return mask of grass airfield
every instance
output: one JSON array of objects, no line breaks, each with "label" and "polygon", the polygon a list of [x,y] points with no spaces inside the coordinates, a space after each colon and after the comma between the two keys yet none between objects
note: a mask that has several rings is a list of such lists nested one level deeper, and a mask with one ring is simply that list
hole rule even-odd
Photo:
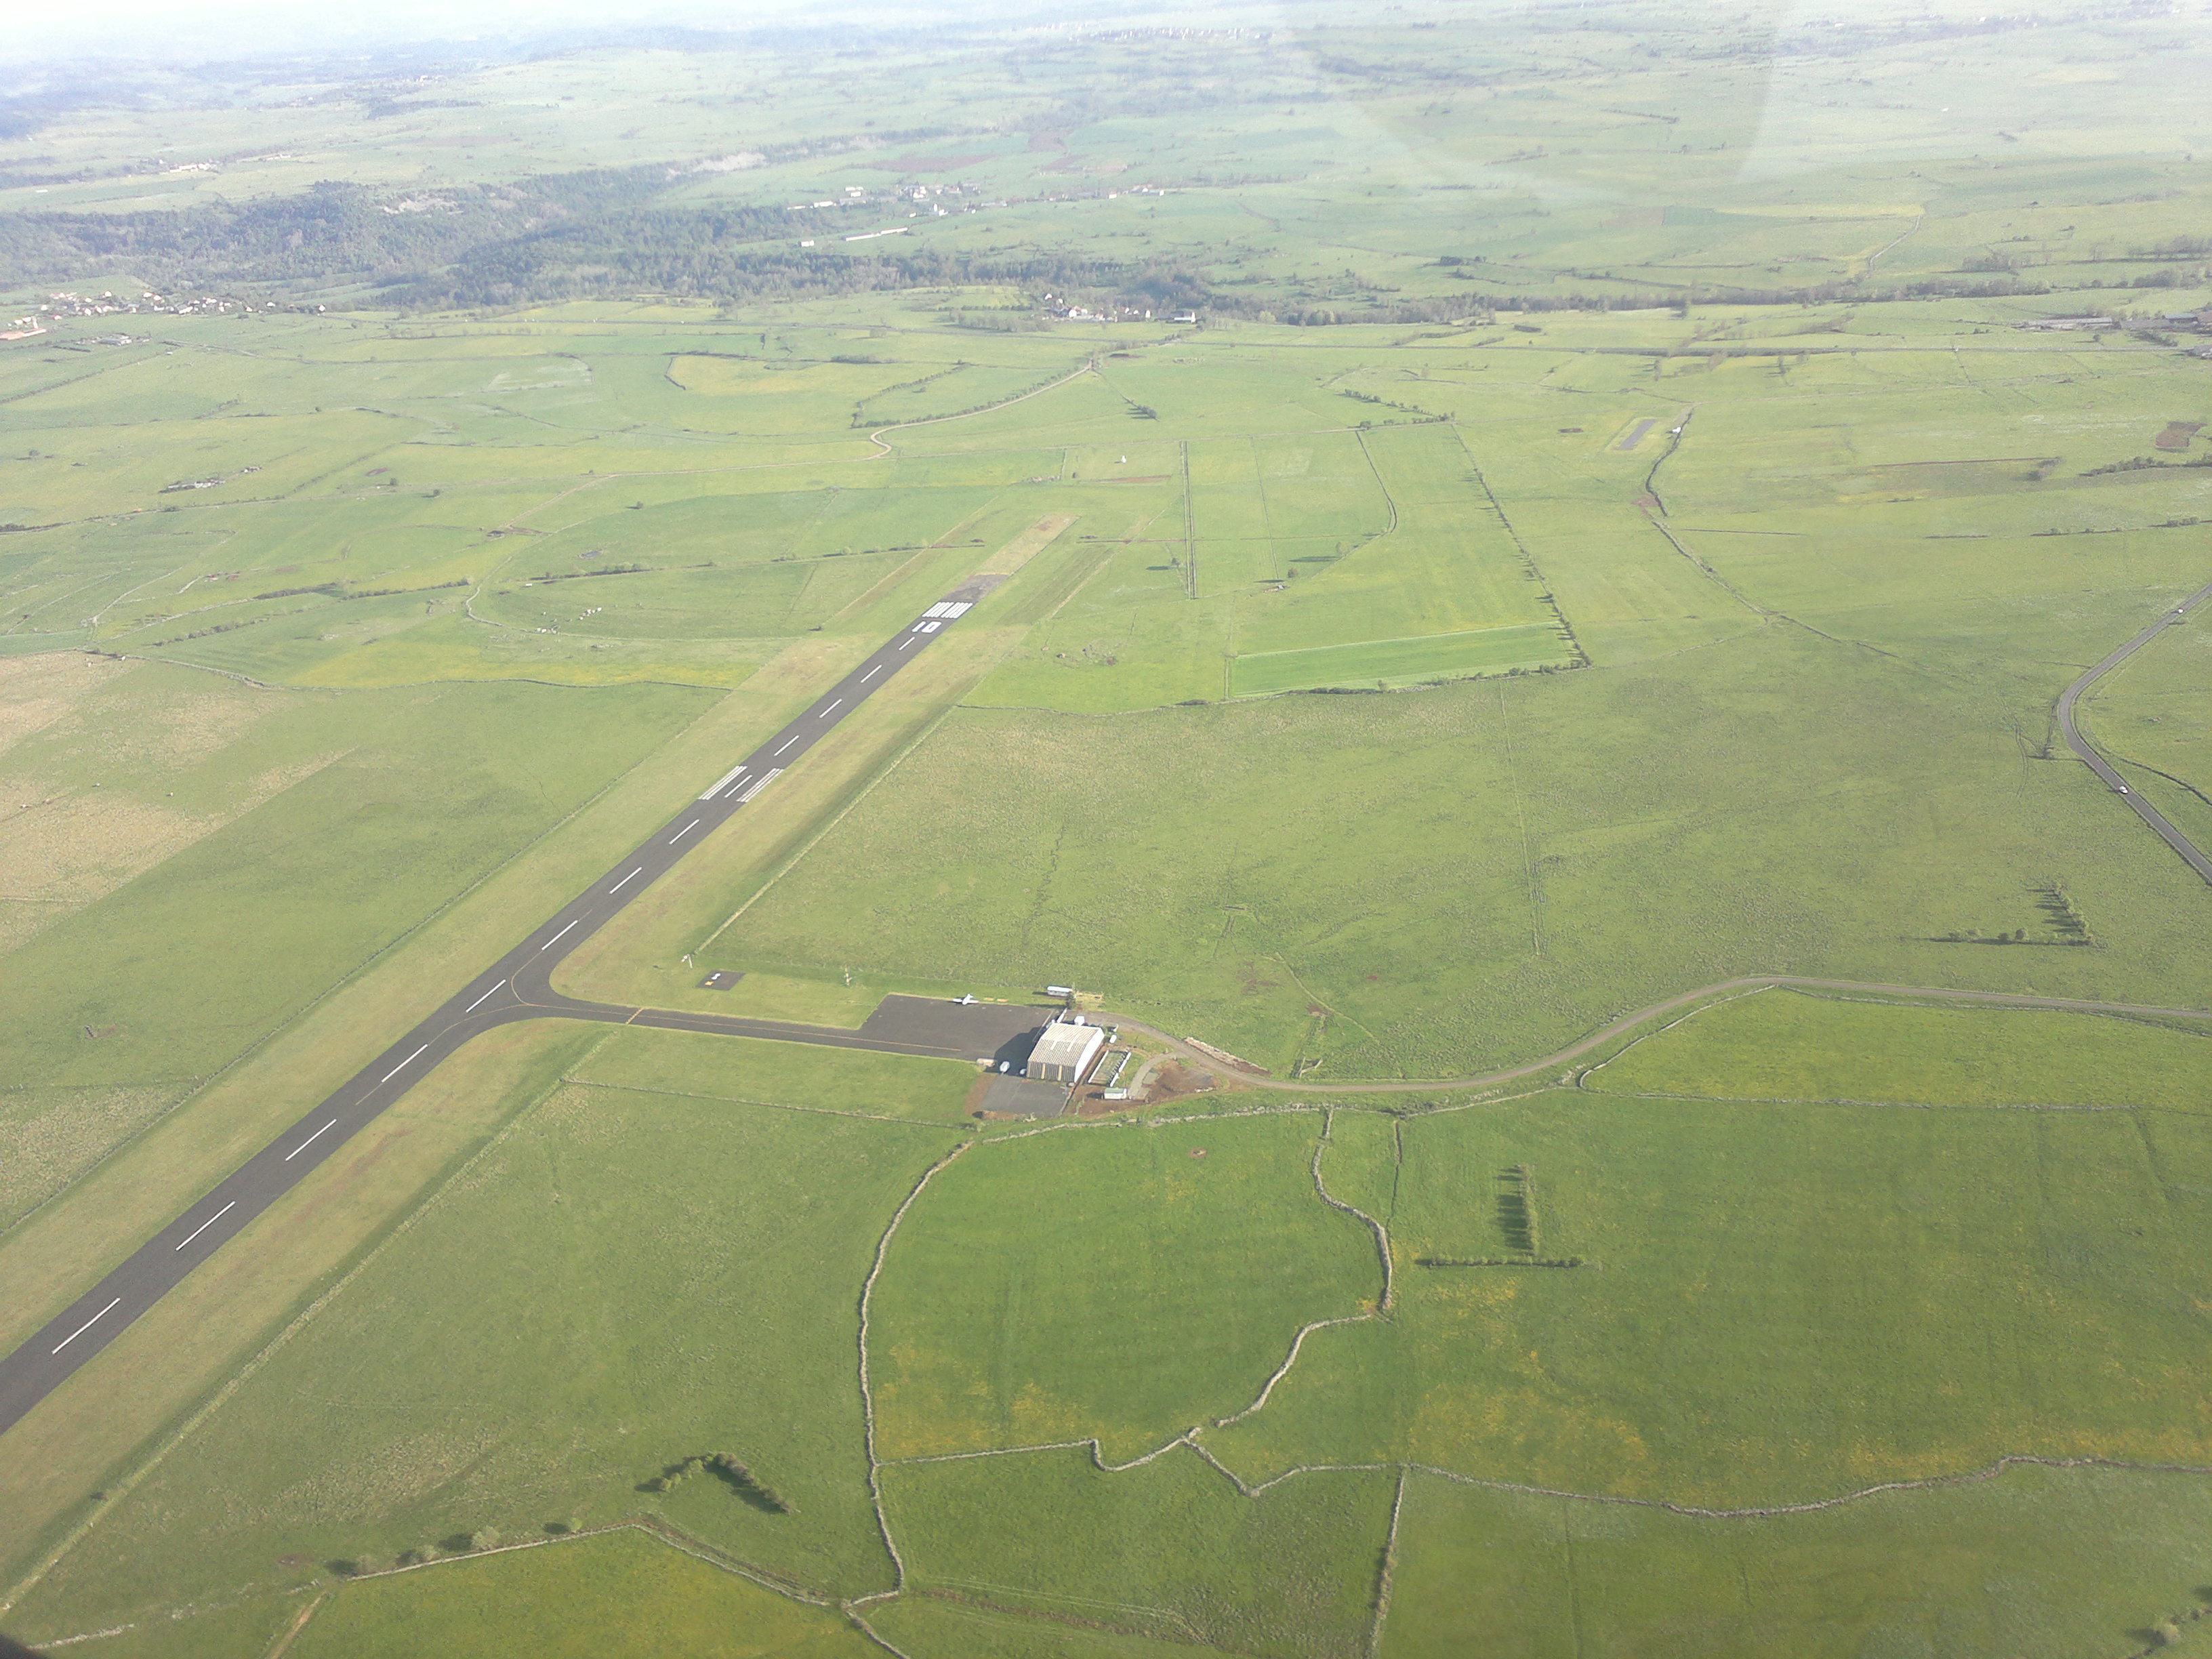
[{"label": "grass airfield", "polygon": [[[0,351],[0,1327],[10,1346],[957,580],[1007,578],[945,641],[563,966],[575,994],[852,1027],[887,993],[1019,998],[1051,981],[1271,1074],[1103,1120],[979,1122],[970,1066],[635,1029],[514,1026],[459,1055],[0,1441],[0,1630],[37,1650],[112,1659],[527,1651],[1030,1656],[2112,1655],[2203,1648],[2212,1597],[2211,1279],[2212,896],[2059,739],[2051,705],[2083,669],[2212,578],[2212,370],[2157,314],[2203,307],[2201,46],[2183,21],[1925,19],[1822,42],[1803,21],[1687,24],[1628,5],[1487,41],[1462,22],[1163,40],[910,41],[856,68],[714,52],[562,55],[454,74],[454,100],[173,100],[0,141],[0,219],[197,211],[218,175],[146,169],[155,141],[227,155],[226,200],[280,203],[319,176],[467,202],[567,169],[653,162],[657,211],[750,208],[964,178],[977,209],[890,226],[945,258],[1177,259],[1206,268],[1205,322],[1044,320],[1021,282],[799,295],[606,293],[395,312],[361,283],[305,311],[70,320]],[[2175,824],[2212,840],[2204,611],[2098,684],[2082,725]],[[1856,982],[1706,996],[1511,1085],[1465,1080],[1560,1050],[1626,1013],[1753,973]],[[876,197],[807,222],[829,246],[908,209]],[[1877,987],[2054,997],[2132,1012],[1978,1006]],[[2073,310],[2122,311],[2141,327],[2053,334],[2016,325]],[[856,96],[902,131],[854,133]]]}]

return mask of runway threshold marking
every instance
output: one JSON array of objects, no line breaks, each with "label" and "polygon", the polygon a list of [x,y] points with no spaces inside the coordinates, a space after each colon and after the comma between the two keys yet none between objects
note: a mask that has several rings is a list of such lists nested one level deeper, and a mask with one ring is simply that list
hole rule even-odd
[{"label": "runway threshold marking", "polygon": [[112,1301],[67,1337],[52,1351],[52,1354],[57,1355],[92,1326],[118,1305],[121,1298],[118,1297]]},{"label": "runway threshold marking", "polygon": [[286,1154],[283,1161],[289,1162],[303,1152],[325,1132],[336,1125],[337,1120],[334,1118],[315,1131],[289,1153]]},{"label": "runway threshold marking", "polygon": [[507,981],[503,979],[483,994],[468,1006],[464,1013],[471,1012],[507,984]]},{"label": "runway threshold marking", "polygon": [[400,1062],[380,1081],[388,1081],[427,1050],[428,1044],[426,1042]]},{"label": "runway threshold marking", "polygon": [[642,866],[638,866],[624,876],[607,890],[610,895],[618,891],[632,879],[641,872]]},{"label": "runway threshold marking", "polygon": [[217,1212],[185,1239],[173,1247],[173,1250],[180,1250],[198,1238],[231,1209],[235,1207],[236,1200],[232,1200]]},{"label": "runway threshold marking", "polygon": [[746,769],[744,763],[741,763],[719,779],[697,798],[702,801],[710,799]]}]

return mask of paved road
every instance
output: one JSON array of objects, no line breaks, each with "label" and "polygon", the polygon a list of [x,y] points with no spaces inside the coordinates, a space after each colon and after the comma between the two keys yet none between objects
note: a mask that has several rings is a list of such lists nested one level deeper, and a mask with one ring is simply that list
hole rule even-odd
[{"label": "paved road", "polygon": [[2069,685],[2059,698],[2057,712],[2062,732],[2069,746],[2207,882],[2212,884],[2212,860],[2136,790],[2079,732],[2075,716],[2077,701],[2102,678],[2166,629],[2181,621],[2212,597],[2212,585],[2209,585],[2159,617],[2130,641],[2119,647]]},{"label": "paved road", "polygon": [[956,589],[824,694],[805,713],[714,782],[635,850],[217,1186],[0,1364],[0,1432],[3,1432],[199,1264],[459,1047],[487,1029],[520,1019],[560,1017],[800,1041],[851,1048],[973,1059],[996,1053],[1014,1035],[1000,1030],[1010,1018],[1036,1024],[1044,1017],[979,1006],[933,1033],[910,1017],[902,1024],[896,1010],[849,1033],[766,1020],[633,1008],[568,999],[550,988],[553,968],[806,753],[811,747],[922,650],[1000,579],[982,577]]}]

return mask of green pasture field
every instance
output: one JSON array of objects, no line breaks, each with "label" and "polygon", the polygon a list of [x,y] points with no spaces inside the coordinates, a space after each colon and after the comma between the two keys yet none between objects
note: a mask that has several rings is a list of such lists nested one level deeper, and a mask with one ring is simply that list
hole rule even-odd
[{"label": "green pasture field", "polygon": [[1784,1651],[1818,1659],[1885,1650],[2016,1654],[2029,1659],[2141,1650],[2157,1625],[2202,1606],[2202,1537],[2209,1491],[2203,1476],[2110,1470],[2015,1468],[1987,1482],[1876,1497],[1809,1514],[1712,1521],[1413,1477],[1401,1517],[1392,1613],[1382,1652],[1389,1659],[1459,1654],[1477,1632],[1486,1651],[1514,1659],[1563,1659],[1564,1655],[1757,1656]]},{"label": "green pasture field", "polygon": [[[0,1543],[0,1629],[69,1655],[861,1652],[844,1600],[911,1659],[1836,1654],[2112,1658],[2206,1644],[2212,1037],[2197,1022],[1776,988],[1708,1004],[1502,1090],[1469,1085],[1662,1001],[1754,973],[2203,1010],[2212,1000],[2206,888],[2066,750],[2051,710],[2069,682],[2212,576],[2212,390],[2191,311],[2210,302],[2201,31],[2147,15],[1689,16],[1612,0],[1489,28],[1414,15],[1122,35],[915,32],[826,55],[810,37],[475,54],[428,78],[295,61],[118,70],[113,93],[41,93],[0,143],[7,319],[72,291],[210,293],[234,308],[64,318],[0,348],[0,1275],[4,1322],[30,1329],[295,1114],[916,613],[1042,525],[1037,551],[905,678],[561,969],[577,993],[853,1027],[890,991],[1022,997],[1048,983],[1312,1084],[1418,1083],[1387,1095],[1224,1088],[1123,1118],[975,1126],[971,1065],[651,1030],[513,1028],[475,1044],[19,1425]],[[2204,611],[2100,684],[2082,720],[2144,796],[2212,846]],[[313,258],[204,239],[191,265],[139,214],[236,228],[328,181]],[[98,216],[116,252],[59,264],[53,213]],[[654,1477],[726,1450],[781,1498],[701,1472],[664,1491]],[[2078,311],[2129,325],[2072,333],[2021,325]],[[1126,320],[1048,316],[1115,291]]]},{"label": "green pasture field", "polygon": [[580,1083],[706,1100],[884,1118],[910,1118],[957,1122],[976,1073],[972,1063],[959,1061],[809,1047],[789,1043],[624,1029],[599,1048],[572,1073]]},{"label": "green pasture field", "polygon": [[[1452,1474],[1561,1491],[1732,1509],[1820,1501],[1887,1483],[1967,1474],[2010,1455],[2197,1467],[2208,1462],[2207,1425],[2183,1378],[2206,1362],[2203,1255],[2212,1214],[2199,1188],[2212,1138],[2202,1112],[1927,1110],[1898,1107],[1601,1100],[1558,1091],[1509,1105],[1414,1118],[1393,1139],[1344,1140],[1323,1157],[1322,1175],[1366,1161],[1392,1184],[1394,1317],[1316,1332],[1263,1410],[1204,1435],[1205,1444],[1250,1481],[1302,1465],[1407,1461]],[[1440,1267],[1520,1260],[1562,1265]]]},{"label": "green pasture field", "polygon": [[1300,1323],[1352,1316],[1381,1294],[1376,1247],[1363,1225],[1316,1198],[1310,1173],[1317,1116],[1303,1114],[1231,1122],[1063,1131],[975,1146],[939,1175],[900,1230],[878,1288],[871,1341],[880,1457],[896,1460],[1097,1437],[1105,1461],[1118,1463],[1148,1452],[1203,1419],[1242,1409],[1281,1363]]},{"label": "green pasture field", "polygon": [[1242,654],[1231,665],[1231,692],[1242,696],[1320,688],[1394,689],[1443,679],[1466,678],[1482,672],[1565,665],[1557,629],[1542,623],[1528,623],[1400,640]]},{"label": "green pasture field", "polygon": [[410,1656],[428,1651],[527,1652],[603,1659],[609,1656],[720,1652],[749,1659],[855,1659],[880,1650],[832,1610],[796,1601],[632,1529],[533,1550],[506,1552],[407,1575],[349,1583],[314,1613],[288,1651],[306,1656]]},{"label": "green pasture field", "polygon": [[1182,1450],[1130,1472],[1104,1474],[1084,1451],[1061,1450],[899,1466],[884,1472],[886,1501],[915,1591],[996,1610],[1028,1611],[1206,1650],[1274,1656],[1358,1656],[1367,1653],[1378,1569],[1395,1485],[1387,1471],[1339,1473],[1298,1480],[1257,1502],[1245,1498],[1196,1455]]},{"label": "green pasture field", "polygon": [[1580,1078],[1580,1087],[1607,1092],[1807,1101],[1854,1099],[1949,1106],[2136,1107],[2196,1115],[2212,1113],[2212,1021],[2160,1025],[2142,1021],[2037,1011],[1853,1002],[1778,989],[1717,1004],[1646,1036]]},{"label": "green pasture field", "polygon": [[[844,1595],[887,1588],[890,1569],[870,1510],[855,1363],[855,1304],[881,1231],[915,1181],[949,1146],[946,1131],[625,1086],[574,1085],[527,1114],[429,1201],[344,1290],[180,1444],[140,1475],[98,1528],[15,1607],[10,1627],[38,1639],[324,1577],[330,1560],[381,1560],[493,1527],[511,1540],[648,1512],[778,1577]],[[702,1475],[662,1496],[642,1490],[668,1466],[715,1451],[736,1452],[789,1508],[779,1514]],[[815,1093],[788,1061],[755,1088],[787,1099]],[[548,1313],[597,1310],[586,1325]]]}]

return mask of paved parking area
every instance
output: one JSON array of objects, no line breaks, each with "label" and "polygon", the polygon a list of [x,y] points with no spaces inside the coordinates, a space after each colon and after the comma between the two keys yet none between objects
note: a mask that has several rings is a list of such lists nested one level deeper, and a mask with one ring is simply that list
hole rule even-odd
[{"label": "paved parking area", "polygon": [[1010,1076],[995,1076],[988,1085],[979,1108],[983,1111],[1039,1118],[1060,1116],[1069,1103],[1070,1091],[1066,1086]]},{"label": "paved parking area", "polygon": [[1052,1018],[1059,1005],[960,1004],[948,1000],[894,995],[886,997],[859,1030],[859,1035],[969,1060],[988,1058],[995,1069],[1001,1063],[1010,1064],[1012,1073],[1019,1073],[1042,1026]]}]

